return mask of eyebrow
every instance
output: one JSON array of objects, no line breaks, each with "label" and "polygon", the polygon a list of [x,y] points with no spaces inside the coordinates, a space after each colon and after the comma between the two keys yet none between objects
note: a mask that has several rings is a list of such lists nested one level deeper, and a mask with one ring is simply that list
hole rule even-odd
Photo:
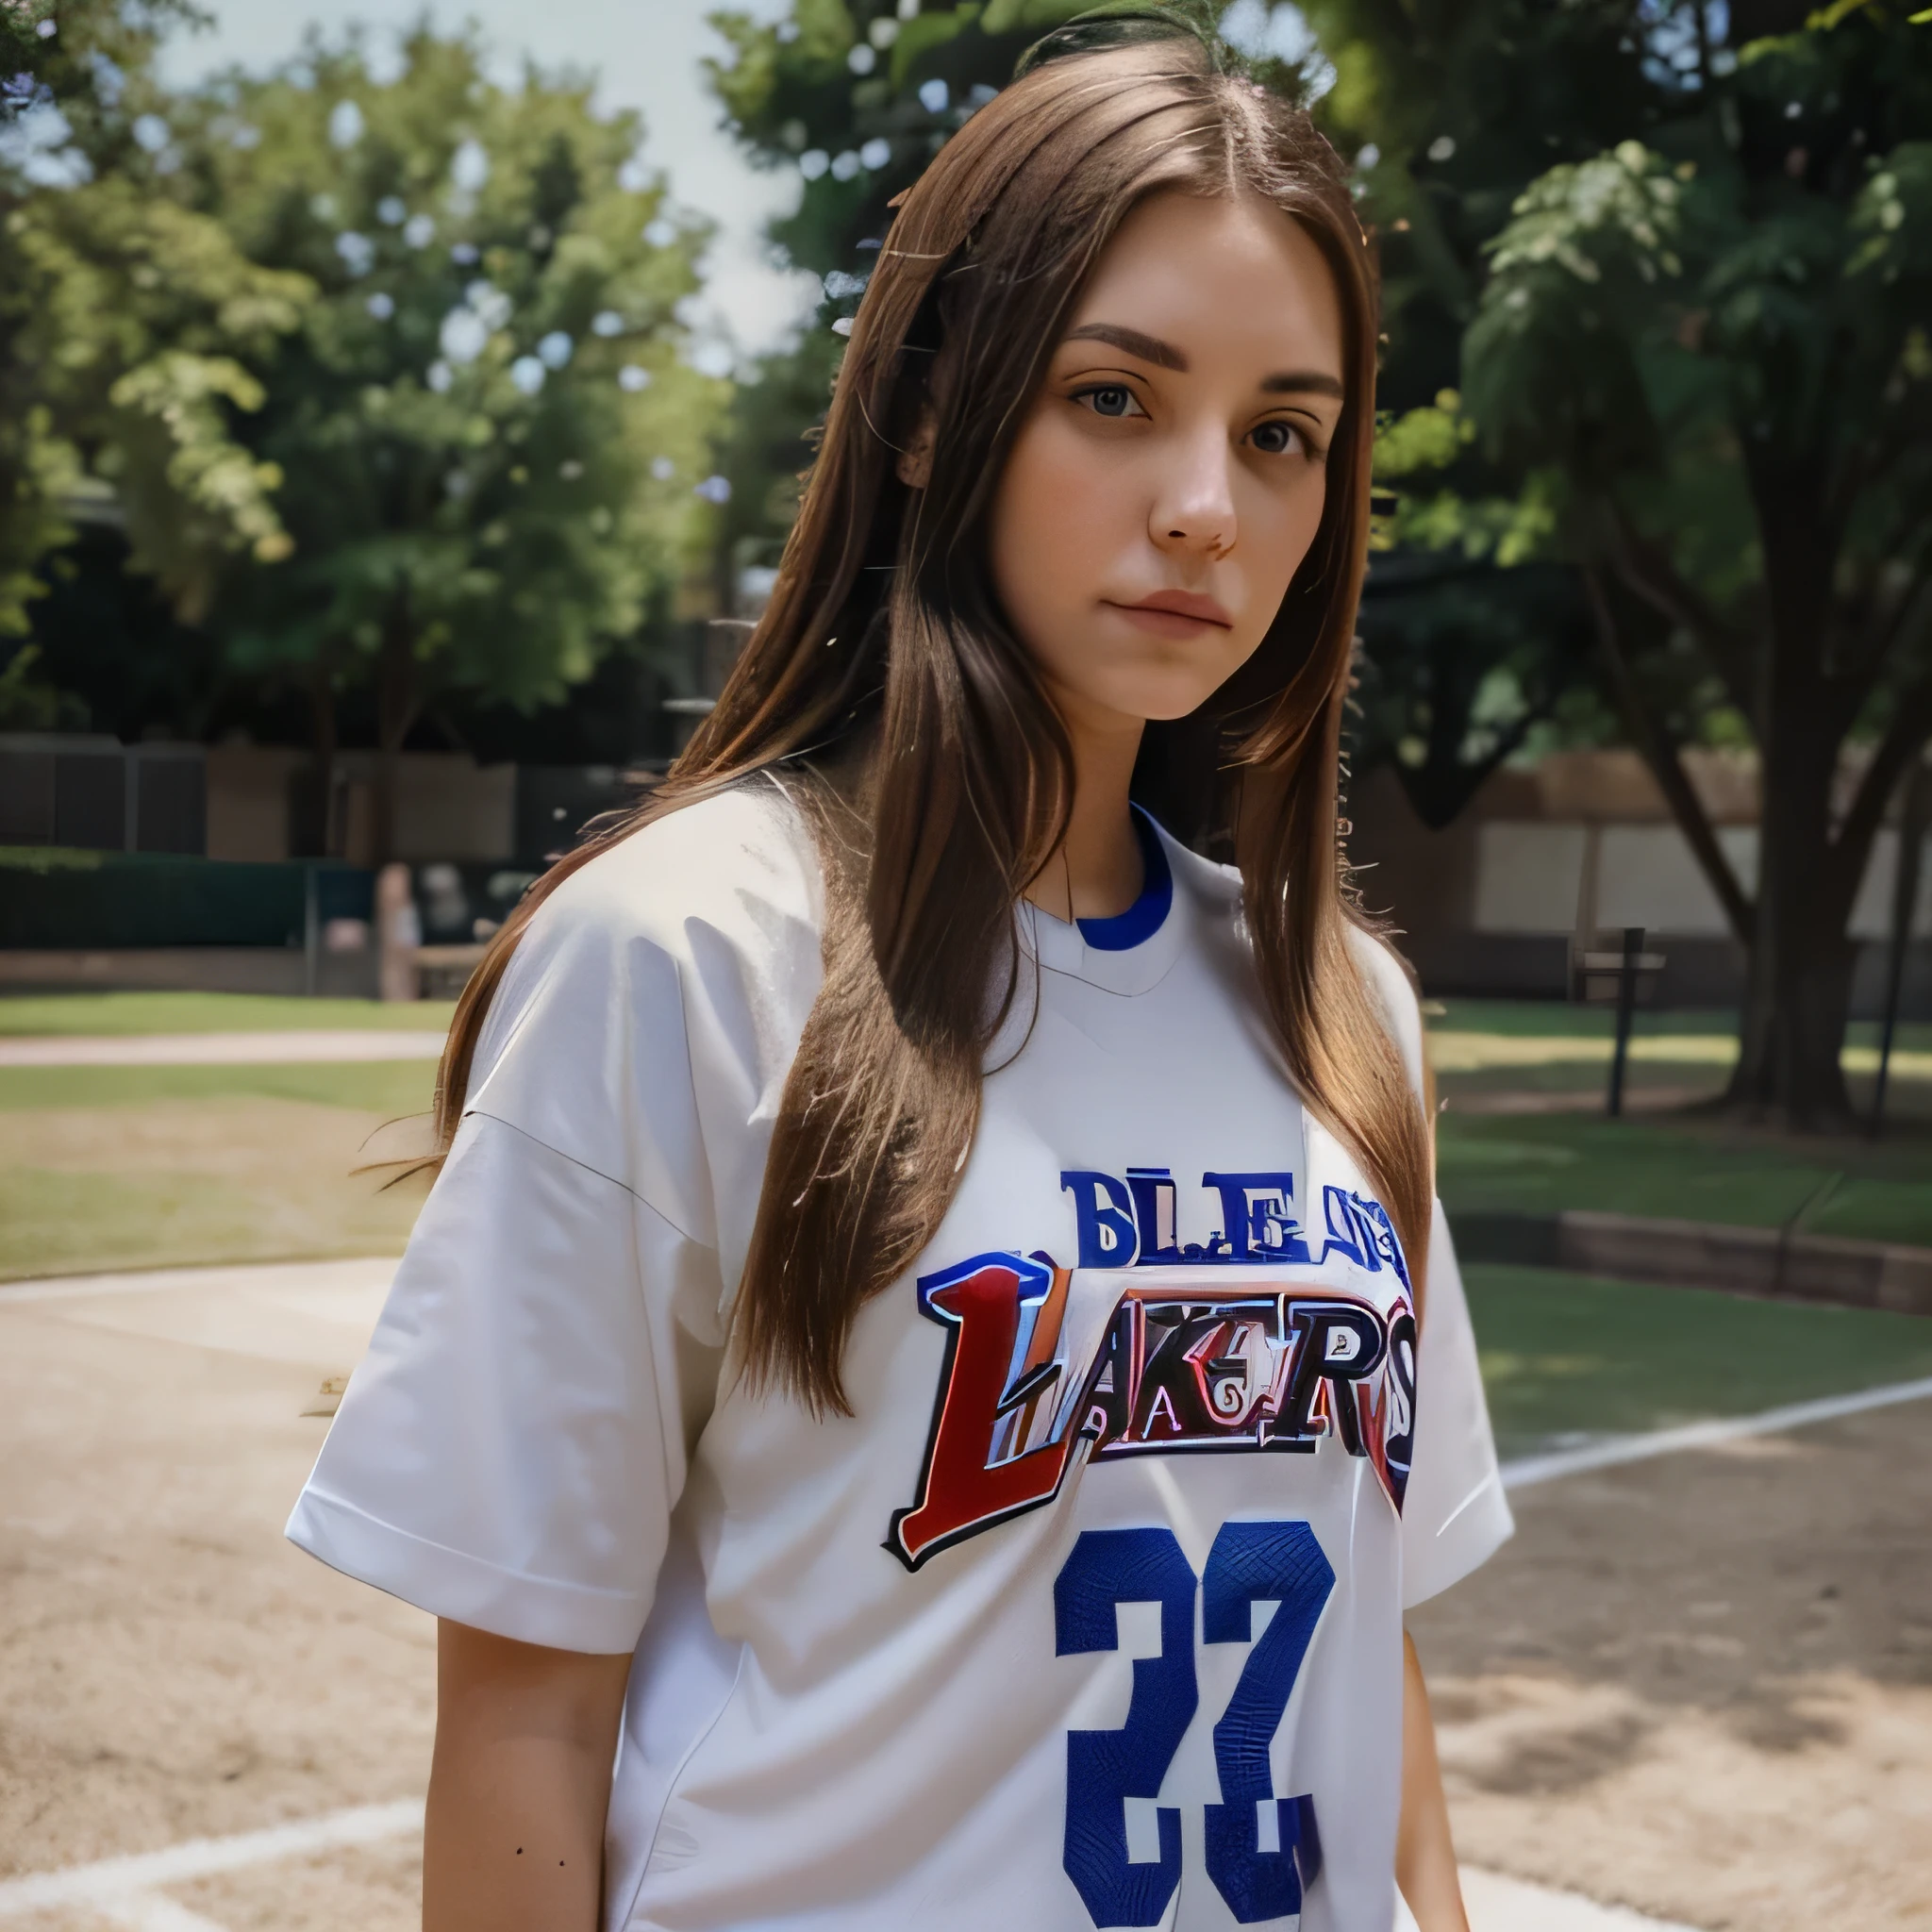
[{"label": "eyebrow", "polygon": [[[1069,341],[1091,341],[1105,342],[1155,366],[1184,374],[1191,367],[1184,352],[1169,342],[1124,325],[1097,322],[1073,328],[1064,339]],[[1258,386],[1266,393],[1312,393],[1345,400],[1344,385],[1335,376],[1320,371],[1296,370],[1274,373],[1264,377]]]},{"label": "eyebrow", "polygon": [[1104,323],[1092,323],[1072,329],[1065,338],[1068,341],[1089,340],[1106,342],[1149,363],[1179,373],[1186,373],[1190,367],[1189,359],[1179,349],[1158,339],[1129,327]]},{"label": "eyebrow", "polygon": [[1345,389],[1339,379],[1324,372],[1312,371],[1291,371],[1273,374],[1263,378],[1259,388],[1270,393],[1315,393],[1345,401]]}]

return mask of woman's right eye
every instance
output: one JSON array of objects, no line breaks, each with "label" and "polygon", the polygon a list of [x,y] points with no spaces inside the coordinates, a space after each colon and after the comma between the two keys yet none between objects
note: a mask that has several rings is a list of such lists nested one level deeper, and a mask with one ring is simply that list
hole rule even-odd
[{"label": "woman's right eye", "polygon": [[1130,390],[1121,384],[1104,384],[1078,391],[1073,399],[1086,406],[1098,415],[1117,419],[1141,412]]}]

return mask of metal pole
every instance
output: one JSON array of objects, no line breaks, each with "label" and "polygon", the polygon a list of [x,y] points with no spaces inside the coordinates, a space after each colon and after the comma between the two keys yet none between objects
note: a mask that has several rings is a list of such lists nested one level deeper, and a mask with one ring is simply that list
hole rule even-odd
[{"label": "metal pole", "polygon": [[1881,1133],[1889,1081],[1889,1064],[1893,1046],[1925,835],[1932,819],[1932,766],[1920,762],[1907,779],[1903,800],[1879,1056],[1870,1129],[1874,1140]]},{"label": "metal pole", "polygon": [[1611,1117],[1620,1117],[1623,1107],[1626,1058],[1634,1010],[1639,958],[1642,949],[1645,928],[1626,926],[1624,930],[1623,957],[1619,973],[1615,1040],[1607,1110]]},{"label": "metal pole", "polygon": [[304,990],[306,997],[314,997],[317,991],[320,935],[318,878],[316,866],[309,864],[304,868]]}]

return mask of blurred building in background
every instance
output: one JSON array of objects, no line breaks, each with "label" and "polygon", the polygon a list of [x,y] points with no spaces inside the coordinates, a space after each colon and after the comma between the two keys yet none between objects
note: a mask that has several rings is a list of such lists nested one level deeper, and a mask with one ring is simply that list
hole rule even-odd
[{"label": "blurred building in background", "polygon": [[[1402,947],[1433,995],[1565,998],[1576,956],[1607,933],[1641,925],[1667,956],[1655,1002],[1669,1007],[1731,1008],[1740,1000],[1746,961],[1724,911],[1655,781],[1635,751],[1614,748],[1560,752],[1494,771],[1450,825],[1431,831],[1417,818],[1392,769],[1385,763],[1367,774],[1350,796],[1351,847],[1366,906],[1393,919]],[[1760,810],[1758,763],[1750,753],[1690,750],[1683,761],[1726,856],[1749,891],[1757,888]],[[1852,997],[1853,1017],[1870,1018],[1879,1010],[1900,854],[1897,802],[1880,829],[1853,908],[1849,930],[1859,946]],[[1901,1009],[1907,1017],[1932,1017],[1932,854],[1922,857]]]}]

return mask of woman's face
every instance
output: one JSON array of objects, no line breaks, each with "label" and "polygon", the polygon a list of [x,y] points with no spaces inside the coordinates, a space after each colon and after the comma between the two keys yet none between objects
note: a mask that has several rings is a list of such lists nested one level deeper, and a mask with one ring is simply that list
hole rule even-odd
[{"label": "woman's face", "polygon": [[991,563],[1002,608],[1039,665],[1070,728],[1108,730],[1191,713],[1257,648],[1316,533],[1324,506],[1326,453],[1342,409],[1341,319],[1334,281],[1314,242],[1290,218],[1257,199],[1210,200],[1173,191],[1144,201],[1121,226],[1091,275],[1010,454],[992,506]]}]

